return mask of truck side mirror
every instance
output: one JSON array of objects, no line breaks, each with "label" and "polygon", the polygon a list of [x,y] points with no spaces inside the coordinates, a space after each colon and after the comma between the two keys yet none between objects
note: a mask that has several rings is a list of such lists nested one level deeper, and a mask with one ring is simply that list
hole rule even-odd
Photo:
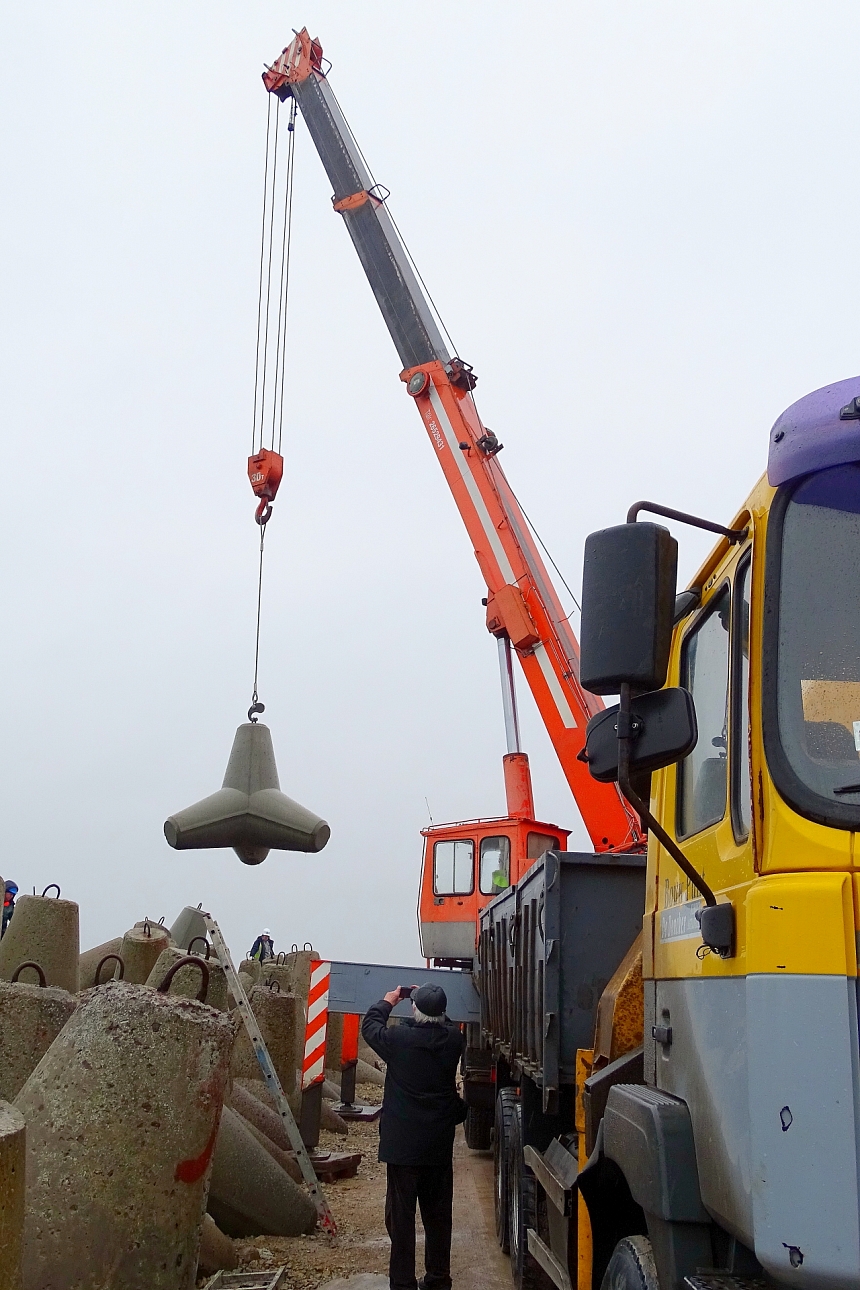
[{"label": "truck side mirror", "polygon": [[[650,692],[631,699],[630,710],[632,737],[629,767],[631,775],[649,773],[675,763],[690,753],[695,746],[698,734],[694,704],[691,694],[684,688],[678,687]],[[618,778],[618,743],[617,732],[619,705],[615,705],[593,717],[587,724],[585,758],[591,775],[601,783],[615,782]]]},{"label": "truck side mirror", "polygon": [[677,543],[666,528],[653,523],[627,523],[593,533],[586,539],[582,591],[580,684],[594,694],[618,694],[624,683],[639,691],[655,691],[665,684],[673,624],[677,568]]}]

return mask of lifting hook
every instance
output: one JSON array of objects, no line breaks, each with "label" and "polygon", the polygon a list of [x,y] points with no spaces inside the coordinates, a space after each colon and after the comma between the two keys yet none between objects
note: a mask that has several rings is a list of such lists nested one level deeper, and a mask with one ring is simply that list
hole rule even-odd
[{"label": "lifting hook", "polygon": [[257,722],[257,714],[262,714],[265,710],[265,705],[255,698],[255,699],[248,711],[248,719],[252,724]]}]

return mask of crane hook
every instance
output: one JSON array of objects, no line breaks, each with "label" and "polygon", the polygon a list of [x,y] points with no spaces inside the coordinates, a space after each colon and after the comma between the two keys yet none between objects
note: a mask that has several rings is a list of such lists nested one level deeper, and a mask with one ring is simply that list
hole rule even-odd
[{"label": "crane hook", "polygon": [[255,513],[255,519],[258,525],[265,526],[271,517],[272,511],[272,505],[266,498],[262,498],[259,503]]},{"label": "crane hook", "polygon": [[255,699],[248,711],[248,720],[252,723],[257,723],[257,714],[262,714],[265,710],[265,705],[255,698]]}]

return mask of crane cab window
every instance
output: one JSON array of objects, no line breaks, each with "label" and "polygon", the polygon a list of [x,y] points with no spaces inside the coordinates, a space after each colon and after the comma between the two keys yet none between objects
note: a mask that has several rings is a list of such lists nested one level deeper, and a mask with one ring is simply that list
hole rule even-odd
[{"label": "crane cab window", "polygon": [[461,895],[470,894],[474,888],[474,842],[470,839],[457,839],[436,842],[434,846],[434,894],[439,895]]},{"label": "crane cab window", "polygon": [[479,890],[483,894],[496,894],[510,886],[510,839],[505,835],[483,838],[480,844]]},{"label": "crane cab window", "polygon": [[726,812],[728,777],[728,711],[730,592],[727,585],[713,598],[707,611],[686,639],[682,655],[681,682],[693,695],[698,727],[698,739],[695,749],[678,765],[678,837],[686,837],[720,821]]},{"label": "crane cab window", "polygon": [[548,849],[560,849],[559,839],[554,836],[530,831],[527,838],[527,858],[531,861],[539,859]]}]

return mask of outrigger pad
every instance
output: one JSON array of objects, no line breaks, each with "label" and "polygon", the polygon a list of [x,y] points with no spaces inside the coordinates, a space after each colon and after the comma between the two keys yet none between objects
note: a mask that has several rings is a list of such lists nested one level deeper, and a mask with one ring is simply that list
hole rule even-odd
[{"label": "outrigger pad", "polygon": [[164,825],[164,834],[170,846],[176,849],[199,849],[232,847],[243,863],[251,865],[262,863],[270,849],[318,853],[329,841],[330,829],[326,822],[282,793],[280,789],[270,729],[262,724],[249,722],[242,725],[237,730],[221,790],[168,818]]}]

